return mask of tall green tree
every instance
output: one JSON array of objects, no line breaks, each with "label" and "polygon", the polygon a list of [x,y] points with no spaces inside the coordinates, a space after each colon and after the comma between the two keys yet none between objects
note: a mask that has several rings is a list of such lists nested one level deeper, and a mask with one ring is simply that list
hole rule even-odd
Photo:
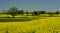
[{"label": "tall green tree", "polygon": [[54,15],[56,13],[52,12],[47,12],[47,13],[49,16],[50,17]]},{"label": "tall green tree", "polygon": [[19,14],[23,15],[24,14],[24,10],[19,10],[18,12],[18,16]]},{"label": "tall green tree", "polygon": [[42,14],[42,16],[47,12],[43,11],[39,11],[39,14]]},{"label": "tall green tree", "polygon": [[58,11],[56,11],[57,17],[60,12]]},{"label": "tall green tree", "polygon": [[38,16],[39,15],[38,11],[34,11],[34,15]]},{"label": "tall green tree", "polygon": [[15,7],[10,8],[7,12],[9,14],[13,16],[13,19],[15,15],[16,16],[18,12],[17,13],[18,9]]},{"label": "tall green tree", "polygon": [[43,11],[40,11],[39,14],[45,14],[47,12]]}]

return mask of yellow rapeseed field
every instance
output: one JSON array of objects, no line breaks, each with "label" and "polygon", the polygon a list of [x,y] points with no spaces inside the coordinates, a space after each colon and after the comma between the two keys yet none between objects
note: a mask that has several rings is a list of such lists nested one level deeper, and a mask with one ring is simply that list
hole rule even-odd
[{"label": "yellow rapeseed field", "polygon": [[20,22],[0,22],[0,33],[60,33],[60,17],[46,17],[43,19],[39,19],[30,21]]}]

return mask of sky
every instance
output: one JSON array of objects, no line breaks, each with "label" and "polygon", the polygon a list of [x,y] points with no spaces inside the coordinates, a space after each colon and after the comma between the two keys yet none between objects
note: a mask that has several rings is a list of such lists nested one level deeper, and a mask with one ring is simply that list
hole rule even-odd
[{"label": "sky", "polygon": [[19,10],[23,10],[28,11],[26,10],[30,11],[39,10],[52,11],[60,11],[60,0],[0,0],[0,12],[2,12],[2,10],[8,10],[10,8],[14,6],[18,8]]}]

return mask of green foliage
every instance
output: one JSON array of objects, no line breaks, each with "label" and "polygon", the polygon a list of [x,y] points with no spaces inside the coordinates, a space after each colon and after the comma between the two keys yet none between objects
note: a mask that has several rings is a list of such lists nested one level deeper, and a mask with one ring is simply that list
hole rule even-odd
[{"label": "green foliage", "polygon": [[34,15],[36,15],[36,16],[40,14],[36,11],[34,11]]},{"label": "green foliage", "polygon": [[41,14],[45,14],[47,12],[43,11],[38,11],[40,15]]},{"label": "green foliage", "polygon": [[7,12],[9,14],[13,16],[13,19],[15,15],[16,17],[18,9],[15,7],[10,8]]},{"label": "green foliage", "polygon": [[34,16],[34,14],[35,13],[31,12],[32,16]]},{"label": "green foliage", "polygon": [[27,21],[29,21],[34,20],[39,18],[36,17],[20,17],[19,18],[17,17],[13,18],[9,17],[11,18],[4,17],[6,18],[1,17],[3,18],[0,18],[0,22],[20,22],[23,21],[21,22]]},{"label": "green foliage", "polygon": [[24,10],[20,10],[19,9],[18,14],[24,14]]},{"label": "green foliage", "polygon": [[[40,15],[44,16],[44,14],[49,14],[47,15],[54,16],[52,15],[57,14],[57,16],[60,12],[59,11],[53,12],[47,12],[43,10],[44,11],[36,11],[30,12],[28,11],[24,12],[24,10],[19,10],[15,7],[13,7],[8,10],[7,11],[7,16],[8,14],[13,16],[14,19],[14,15],[15,16],[20,14],[21,15],[25,14],[23,15],[31,16],[35,16],[36,14],[36,16]],[[2,15],[3,13],[6,14],[5,10],[1,10],[3,11]],[[1,13],[0,12],[0,14],[1,14]]]},{"label": "green foliage", "polygon": [[11,18],[4,19],[6,18],[2,19],[0,19],[0,22],[18,22],[25,21],[29,21],[33,19],[25,18],[17,18],[19,19],[13,18],[15,19]]},{"label": "green foliage", "polygon": [[60,12],[58,11],[56,11],[56,14],[59,14]]},{"label": "green foliage", "polygon": [[37,15],[41,14],[45,14],[45,11],[34,11],[34,14]]},{"label": "green foliage", "polygon": [[47,12],[47,13],[49,16],[50,17],[54,15],[56,13],[54,12]]}]

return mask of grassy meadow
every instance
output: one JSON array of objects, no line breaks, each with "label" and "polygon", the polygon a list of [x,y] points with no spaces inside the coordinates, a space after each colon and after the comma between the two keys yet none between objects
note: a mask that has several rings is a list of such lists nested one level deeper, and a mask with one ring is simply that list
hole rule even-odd
[{"label": "grassy meadow", "polygon": [[[60,17],[46,17],[34,16],[20,16],[20,18],[0,18],[0,33],[60,33]],[[3,14],[2,16],[4,17]],[[6,17],[7,17],[7,16],[6,15]]]}]

